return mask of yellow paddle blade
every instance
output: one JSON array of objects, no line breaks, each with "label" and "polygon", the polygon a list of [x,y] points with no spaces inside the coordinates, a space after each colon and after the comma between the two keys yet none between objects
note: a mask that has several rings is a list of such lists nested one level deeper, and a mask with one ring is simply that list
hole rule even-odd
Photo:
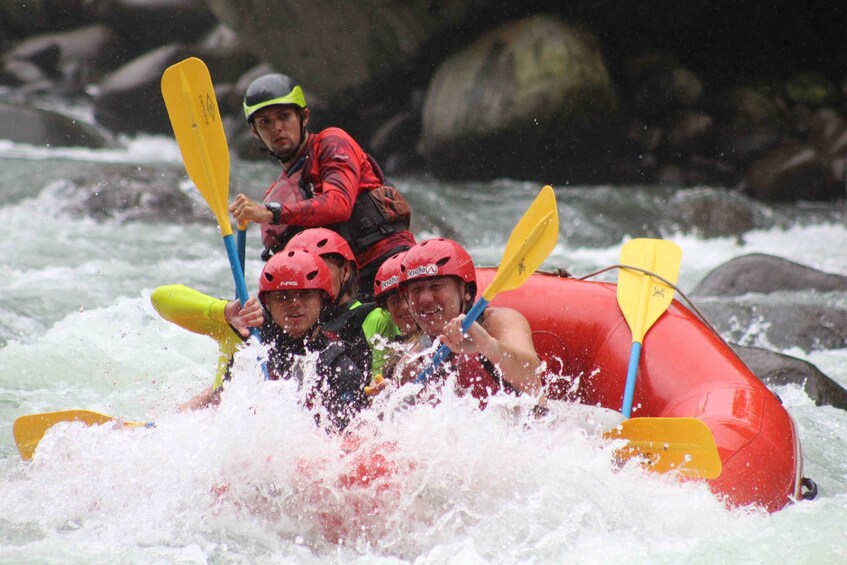
[{"label": "yellow paddle blade", "polygon": [[605,434],[606,439],[624,439],[628,441],[627,445],[617,450],[616,456],[621,462],[635,457],[640,458],[644,466],[652,471],[662,473],[672,471],[676,471],[688,478],[714,479],[719,477],[722,471],[722,465],[712,432],[704,422],[695,418],[635,418],[626,420]]},{"label": "yellow paddle blade", "polygon": [[221,235],[225,237],[232,234],[228,213],[229,171],[229,151],[210,75],[206,65],[199,59],[191,57],[171,66],[163,73],[161,84],[162,93],[175,136],[188,174],[212,210],[220,226]]},{"label": "yellow paddle blade", "polygon": [[548,185],[544,187],[512,231],[495,277],[483,293],[483,298],[490,302],[498,292],[517,288],[538,269],[555,247],[559,233],[559,224],[556,200],[552,187]]},{"label": "yellow paddle blade", "polygon": [[[31,460],[39,443],[49,428],[61,422],[81,422],[87,426],[104,424],[116,420],[109,416],[87,410],[69,410],[21,416],[16,419],[13,425],[13,433],[18,449],[23,460]],[[121,422],[122,427],[136,427],[148,425],[140,422]]]},{"label": "yellow paddle blade", "polygon": [[[646,333],[662,313],[666,311],[673,299],[674,289],[659,279],[639,271],[622,268],[619,273],[617,292],[617,300],[631,330],[634,342],[641,343]],[[666,240],[641,238],[629,241],[622,248],[620,261],[622,265],[640,268],[664,278],[675,285],[677,280],[682,253],[681,249],[677,244]]]}]

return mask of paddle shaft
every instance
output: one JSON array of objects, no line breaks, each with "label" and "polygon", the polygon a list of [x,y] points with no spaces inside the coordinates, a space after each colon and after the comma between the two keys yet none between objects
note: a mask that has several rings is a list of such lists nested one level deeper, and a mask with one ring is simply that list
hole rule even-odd
[{"label": "paddle shaft", "polygon": [[[237,296],[243,307],[249,297],[244,276],[240,262],[240,259],[232,233],[223,237],[223,241],[225,246],[232,271],[234,276]],[[252,335],[258,339],[260,339],[256,328],[250,328]]]},{"label": "paddle shaft", "polygon": [[240,268],[243,274],[245,272],[246,250],[246,228],[239,226],[237,232],[237,250]]},{"label": "paddle shaft", "polygon": [[641,342],[633,342],[632,344],[627,374],[624,394],[621,412],[624,417],[629,418],[631,413],[637,374],[641,351],[642,346]]},{"label": "paddle shaft", "polygon": [[[638,319],[639,321],[633,330],[633,341],[631,349],[621,413],[626,418],[630,418],[638,369],[644,336],[646,332],[644,325],[644,321],[646,314],[648,299],[644,299],[639,303],[638,310]],[[650,276],[645,275],[642,279],[641,286],[641,296],[645,297],[649,296]]]}]

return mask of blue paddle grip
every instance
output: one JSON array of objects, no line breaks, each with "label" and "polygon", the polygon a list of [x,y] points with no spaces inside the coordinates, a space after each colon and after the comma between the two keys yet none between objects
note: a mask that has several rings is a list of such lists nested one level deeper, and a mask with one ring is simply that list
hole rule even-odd
[{"label": "blue paddle grip", "polygon": [[621,412],[625,418],[629,418],[631,413],[633,399],[637,372],[640,356],[642,344],[639,342],[633,342],[631,350],[623,401]]},{"label": "blue paddle grip", "polygon": [[[418,376],[414,382],[418,384],[425,384],[435,371],[443,362],[446,357],[451,351],[447,346],[442,344],[438,349],[429,364]],[[489,303],[489,301],[481,297],[474,305],[462,321],[462,332],[466,333],[481,314]]]}]

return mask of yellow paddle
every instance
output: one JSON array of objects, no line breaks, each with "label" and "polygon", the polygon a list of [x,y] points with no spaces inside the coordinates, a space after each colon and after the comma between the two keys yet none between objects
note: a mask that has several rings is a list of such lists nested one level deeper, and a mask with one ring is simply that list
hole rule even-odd
[{"label": "yellow paddle", "polygon": [[[162,93],[173,129],[188,174],[212,210],[218,222],[235,283],[237,296],[243,306],[249,298],[244,276],[243,249],[240,256],[234,240],[228,214],[229,172],[229,151],[210,75],[206,66],[200,59],[192,57],[168,67],[163,74],[161,84]],[[250,328],[252,336],[259,341],[257,328]],[[240,230],[238,247],[243,247],[244,239]],[[261,366],[267,380],[268,374],[264,361]]]},{"label": "yellow paddle", "polygon": [[[236,286],[237,295],[243,306],[249,297],[237,248],[232,236],[232,229],[228,214],[229,172],[229,151],[210,75],[206,65],[199,59],[191,57],[171,66],[163,74],[161,84],[162,94],[187,173],[199,190],[215,215],[223,238]],[[252,333],[259,338],[254,328]]]},{"label": "yellow paddle", "polygon": [[[664,240],[642,238],[629,241],[622,248],[617,293],[617,301],[631,330],[633,339],[621,412],[626,419],[630,417],[641,350],[645,335],[672,302],[683,250],[675,243]],[[715,478],[720,475],[722,467],[713,435],[705,423],[695,418],[637,418],[624,421],[621,425],[606,434],[610,437],[627,439],[630,443],[617,453],[620,458],[627,459],[636,455],[644,457],[651,469],[661,472],[677,470],[689,476]]]},{"label": "yellow paddle", "polygon": [[[559,225],[557,207],[553,189],[549,185],[544,187],[515,227],[508,241],[497,272],[494,278],[463,320],[462,331],[466,333],[489,303],[500,292],[518,288],[538,269],[556,245],[559,233]],[[416,378],[416,383],[424,383],[444,360],[450,351],[445,345],[441,345],[428,366]]]},{"label": "yellow paddle", "polygon": [[17,418],[13,425],[13,433],[18,449],[23,460],[30,460],[33,456],[38,444],[45,434],[47,430],[56,424],[63,422],[81,422],[87,426],[100,425],[114,421],[123,427],[153,427],[153,422],[120,422],[109,416],[86,410],[69,410],[65,411],[27,415]]},{"label": "yellow paddle", "polygon": [[[677,281],[682,252],[681,248],[670,240],[642,239],[632,239],[624,245],[621,251],[621,263],[625,267],[620,269],[617,290],[617,300],[632,333],[633,340],[621,413],[627,418],[630,417],[637,371],[644,336],[661,314],[665,312],[673,300],[674,290],[672,286]],[[628,265],[642,270],[627,269]]]},{"label": "yellow paddle", "polygon": [[656,472],[676,471],[688,478],[714,479],[721,475],[722,466],[713,435],[705,423],[695,418],[634,418],[626,420],[605,434],[606,439],[626,439],[628,444],[617,450],[616,456],[621,461],[636,457],[641,458],[645,467]]}]

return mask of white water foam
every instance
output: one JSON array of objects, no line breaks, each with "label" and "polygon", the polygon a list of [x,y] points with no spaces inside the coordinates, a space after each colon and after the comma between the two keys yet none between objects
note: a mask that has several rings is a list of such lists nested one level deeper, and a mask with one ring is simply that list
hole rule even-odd
[{"label": "white water foam", "polygon": [[[239,355],[243,365],[218,408],[182,415],[175,406],[213,381],[215,343],[162,321],[149,304],[149,291],[161,284],[183,282],[215,295],[232,295],[230,278],[215,226],[102,225],[84,218],[56,217],[47,196],[37,194],[0,207],[0,217],[12,239],[0,252],[0,324],[10,329],[0,353],[0,414],[8,427],[0,442],[0,562],[182,563],[396,563],[607,562],[650,563],[838,563],[847,559],[847,462],[847,418],[844,411],[815,405],[797,385],[777,390],[798,425],[806,459],[806,475],[817,480],[822,495],[769,516],[754,509],[728,509],[701,484],[648,475],[635,466],[618,469],[611,463],[611,447],[587,430],[581,413],[566,405],[556,407],[554,421],[528,419],[523,401],[498,403],[482,413],[466,400],[446,396],[438,406],[410,408],[392,417],[364,419],[356,430],[358,445],[318,430],[288,383],[263,383],[251,349]],[[769,252],[835,273],[847,274],[843,252],[847,232],[842,225],[822,224],[751,232],[741,240],[669,234],[684,250],[680,287],[687,291],[711,268],[747,251]],[[121,429],[59,425],[49,432],[32,462],[21,462],[9,431],[11,421],[21,414],[82,407],[135,421],[155,420],[156,428]],[[572,248],[562,240],[549,264],[590,270],[617,262],[620,248]],[[843,385],[847,382],[846,349],[802,354]],[[154,140],[149,147],[131,148],[124,160],[178,160],[178,154],[157,158]],[[498,261],[503,249],[482,245],[473,253]],[[358,462],[367,474],[384,467],[385,473],[364,481]],[[248,273],[258,274],[258,259],[248,257]],[[100,159],[70,153],[61,159]]]}]

